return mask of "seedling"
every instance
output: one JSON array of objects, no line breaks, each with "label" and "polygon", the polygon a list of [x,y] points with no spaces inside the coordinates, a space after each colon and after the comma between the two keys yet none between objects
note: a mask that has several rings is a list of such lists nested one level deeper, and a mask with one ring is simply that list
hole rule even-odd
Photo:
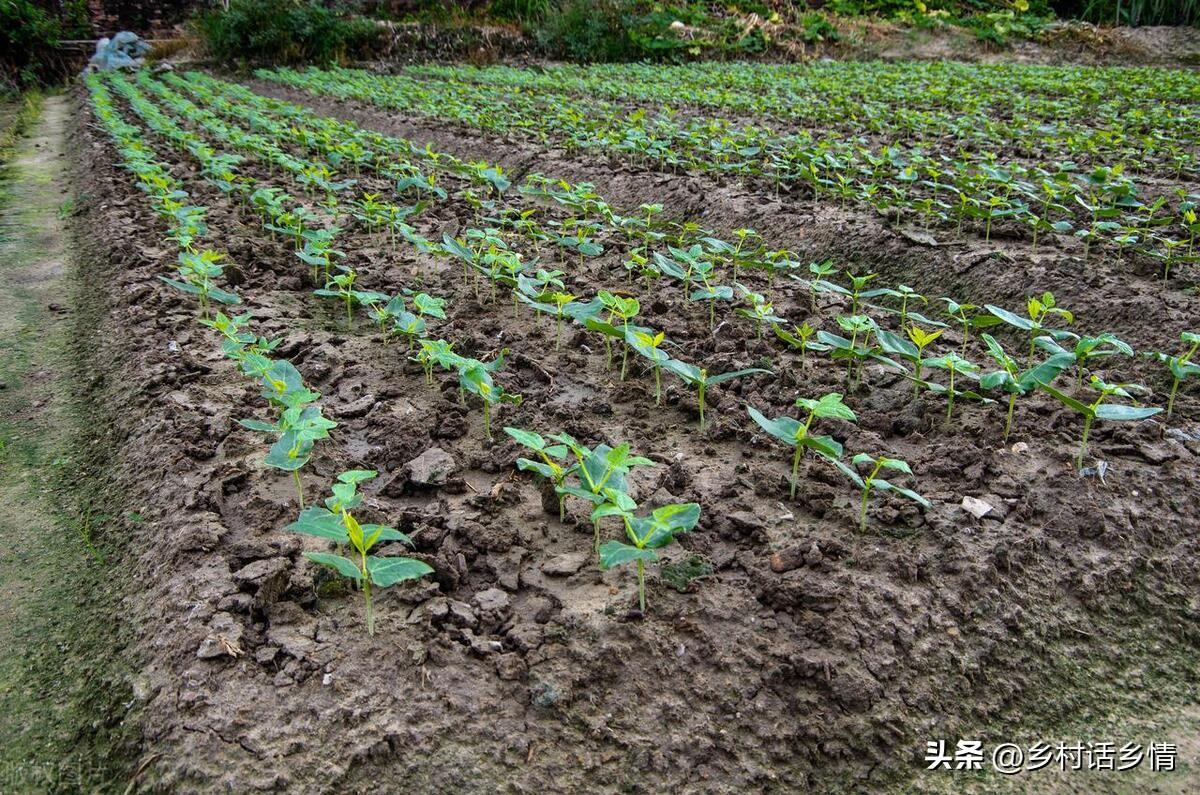
[{"label": "seedling", "polygon": [[[600,329],[605,335],[605,342],[607,357],[607,367],[611,369],[611,347],[610,336],[618,336],[623,342],[621,372],[621,380],[625,380],[629,346],[624,342],[629,332],[629,322],[640,313],[640,303],[636,297],[623,297],[601,290],[597,296],[603,307],[609,312],[608,323],[615,332],[610,334]],[[619,331],[612,321],[620,321]],[[594,327],[595,323],[587,323],[589,328]]]},{"label": "seedling", "polygon": [[662,363],[662,367],[677,375],[686,383],[694,387],[697,392],[699,412],[699,429],[702,433],[705,426],[706,390],[710,386],[747,375],[759,373],[767,373],[771,371],[760,368],[748,368],[712,376],[708,376],[705,369],[669,357]]},{"label": "seedling", "polygon": [[[927,360],[925,364],[932,367],[949,371],[949,387],[945,390],[948,397],[948,405],[946,419],[947,424],[952,417],[955,395],[960,394],[975,397],[979,396],[969,392],[957,392],[955,388],[956,374],[978,379],[979,367],[955,353],[951,352],[942,356]],[[930,386],[936,391],[940,391],[935,384]]]},{"label": "seedling", "polygon": [[[585,500],[595,507],[613,499],[610,492],[626,492],[625,476],[636,466],[654,466],[654,462],[646,458],[633,455],[629,443],[623,443],[613,448],[603,443],[592,449],[587,448],[567,433],[560,433],[549,438],[565,445],[575,458],[575,463],[568,469],[568,475],[574,474],[578,477],[580,486],[564,485],[556,489],[560,496],[569,495]],[[598,517],[593,517],[594,547],[598,555],[600,547],[600,529]]]},{"label": "seedling", "polygon": [[1002,308],[989,304],[985,306],[988,312],[1005,323],[1018,329],[1028,332],[1030,336],[1029,351],[1032,357],[1036,337],[1045,334],[1059,341],[1077,336],[1064,330],[1050,328],[1048,323],[1051,318],[1059,317],[1068,325],[1072,323],[1074,318],[1071,312],[1058,306],[1052,293],[1046,292],[1040,297],[1031,297],[1027,303],[1027,317],[1021,317]]},{"label": "seedling", "polygon": [[1146,393],[1150,390],[1135,384],[1108,384],[1093,374],[1089,380],[1090,386],[1100,394],[1092,403],[1085,403],[1061,392],[1046,382],[1040,382],[1039,387],[1066,406],[1081,414],[1084,419],[1083,429],[1080,446],[1076,459],[1077,469],[1082,467],[1091,427],[1095,420],[1128,421],[1141,421],[1162,412],[1162,408],[1106,403],[1107,398],[1115,396],[1133,400],[1131,392]]},{"label": "seedling", "polygon": [[223,275],[223,267],[218,263],[224,258],[223,254],[207,249],[199,252],[181,251],[178,256],[177,271],[181,280],[159,276],[160,280],[173,287],[189,294],[198,296],[203,319],[209,318],[209,300],[226,305],[240,304],[241,300],[239,296],[216,287],[213,281]]},{"label": "seedling", "polygon": [[1041,336],[1034,339],[1035,345],[1056,356],[1065,354],[1076,367],[1076,391],[1082,387],[1083,376],[1089,361],[1121,354],[1129,356],[1133,355],[1133,348],[1109,332],[1093,337],[1086,336],[1077,339],[1075,346],[1070,350],[1064,349],[1055,338],[1048,336]]},{"label": "seedling", "polygon": [[778,325],[773,326],[776,336],[790,346],[799,350],[801,357],[801,370],[807,369],[806,355],[809,349],[819,352],[828,351],[829,347],[822,343],[809,341],[817,331],[807,321],[798,327],[794,327],[790,333]]},{"label": "seedling", "polygon": [[519,457],[516,462],[518,469],[525,471],[532,471],[547,479],[554,487],[558,501],[560,522],[565,520],[565,498],[567,493],[563,488],[565,480],[570,470],[560,462],[567,457],[568,449],[565,444],[549,444],[540,434],[511,427],[505,427],[504,431],[517,442],[536,453],[541,460],[537,461]]},{"label": "seedling", "polygon": [[663,332],[644,331],[636,327],[629,327],[626,333],[626,343],[642,356],[650,361],[655,381],[655,406],[661,405],[661,366],[670,359],[667,353],[661,350],[660,346],[665,342],[665,336]]},{"label": "seedling", "polygon": [[353,311],[355,304],[369,305],[390,299],[387,295],[373,291],[362,291],[354,288],[354,284],[357,278],[357,273],[353,270],[339,266],[340,273],[334,275],[324,288],[315,290],[314,294],[321,297],[327,297],[342,300],[346,306],[347,324],[348,330],[353,330]]},{"label": "seedling", "polygon": [[927,508],[932,504],[917,492],[894,484],[879,477],[881,471],[890,470],[912,475],[912,470],[906,461],[881,456],[877,459],[866,453],[861,453],[853,457],[851,462],[854,467],[870,466],[872,471],[865,478],[849,468],[843,470],[855,480],[862,489],[859,520],[859,531],[865,533],[867,525],[867,510],[870,493],[875,490],[895,492]]},{"label": "seedling", "polygon": [[672,504],[660,507],[646,517],[636,516],[633,512],[637,506],[627,494],[609,489],[610,496],[616,501],[602,504],[593,513],[593,519],[597,520],[604,516],[621,516],[629,543],[613,540],[608,541],[599,547],[600,566],[605,570],[635,562],[638,582],[639,609],[644,614],[646,610],[645,587],[645,562],[657,562],[658,556],[655,550],[663,548],[676,540],[677,535],[692,530],[698,522],[700,515],[700,506],[696,503]]},{"label": "seedling", "polygon": [[738,289],[742,292],[743,296],[750,305],[749,308],[736,308],[736,313],[754,321],[756,329],[756,341],[761,340],[763,323],[768,323],[773,327],[787,321],[783,318],[775,315],[773,305],[767,301],[763,295],[754,292],[743,285],[737,284]]},{"label": "seedling", "polygon": [[364,598],[366,622],[369,636],[374,634],[374,618],[371,587],[385,588],[402,581],[420,578],[434,571],[430,566],[417,559],[402,557],[380,557],[368,554],[378,543],[395,541],[413,547],[411,539],[405,534],[393,528],[375,524],[360,524],[350,512],[363,501],[356,485],[377,476],[375,471],[352,470],[341,473],[332,488],[333,495],[325,500],[324,506],[313,506],[301,510],[299,518],[284,529],[336,542],[339,549],[349,546],[357,556],[356,560],[337,554],[306,551],[304,557],[353,580],[361,586]]},{"label": "seedling", "polygon": [[842,456],[843,446],[830,436],[812,436],[809,431],[814,420],[820,418],[834,418],[856,423],[856,414],[844,404],[840,393],[829,393],[818,399],[799,398],[795,405],[809,412],[803,422],[784,416],[774,419],[768,418],[752,406],[747,405],[747,410],[752,419],[769,434],[786,445],[794,447],[792,462],[790,499],[794,500],[798,481],[798,466],[805,450],[811,448],[818,454],[835,462]]},{"label": "seedling", "polygon": [[1075,361],[1074,355],[1066,352],[1052,354],[1046,361],[1024,371],[1020,370],[1017,361],[1008,355],[994,338],[990,334],[984,333],[980,336],[987,346],[989,355],[1002,369],[980,376],[980,387],[986,390],[1001,388],[1008,396],[1008,405],[1003,436],[1003,440],[1007,442],[1011,430],[1016,397],[1028,394],[1036,390],[1041,382],[1048,382],[1053,380]]},{"label": "seedling", "polygon": [[509,393],[494,383],[491,373],[502,365],[506,350],[494,361],[487,363],[474,359],[465,359],[458,369],[460,391],[465,390],[477,395],[483,401],[484,431],[487,439],[492,440],[490,425],[492,406],[504,403],[519,405],[523,396],[513,393]]},{"label": "seedling", "polygon": [[1158,352],[1151,354],[1157,360],[1166,364],[1172,375],[1172,384],[1168,398],[1167,417],[1171,416],[1173,409],[1173,404],[1180,385],[1184,381],[1191,375],[1200,375],[1200,365],[1191,361],[1200,346],[1200,333],[1194,332],[1182,332],[1181,339],[1185,349],[1181,354],[1174,356]]},{"label": "seedling", "polygon": [[307,404],[296,397],[294,404],[285,408],[276,424],[250,419],[238,420],[239,424],[248,429],[266,433],[278,433],[279,437],[269,450],[264,462],[269,466],[292,474],[300,509],[304,509],[304,490],[298,471],[309,462],[315,441],[328,438],[330,429],[337,427],[337,423],[324,417],[320,406]]}]

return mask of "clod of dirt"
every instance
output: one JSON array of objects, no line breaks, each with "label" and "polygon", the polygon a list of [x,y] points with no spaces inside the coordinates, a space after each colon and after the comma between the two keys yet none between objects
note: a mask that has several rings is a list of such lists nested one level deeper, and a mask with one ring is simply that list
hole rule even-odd
[{"label": "clod of dirt", "polygon": [[425,486],[437,486],[445,484],[450,476],[457,472],[457,464],[454,458],[441,448],[435,447],[426,451],[416,458],[408,462],[407,466],[409,474],[410,482]]},{"label": "clod of dirt", "polygon": [[545,561],[541,567],[541,571],[548,576],[565,577],[572,575],[579,571],[587,562],[589,555],[586,551],[580,551],[558,555]]},{"label": "clod of dirt", "polygon": [[209,633],[202,642],[197,652],[197,657],[201,659],[210,659],[222,656],[237,658],[243,653],[241,642],[244,631],[243,626],[229,613],[222,612],[214,615],[208,626]]}]

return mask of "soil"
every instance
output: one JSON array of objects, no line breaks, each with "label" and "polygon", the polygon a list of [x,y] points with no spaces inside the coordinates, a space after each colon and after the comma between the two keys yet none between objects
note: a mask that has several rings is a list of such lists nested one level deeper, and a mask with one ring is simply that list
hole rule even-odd
[{"label": "soil", "polygon": [[[665,554],[671,564],[701,565],[711,573],[675,582],[651,572],[646,615],[639,614],[631,572],[596,570],[585,509],[570,502],[568,521],[513,461],[522,452],[502,435],[484,442],[479,407],[459,405],[456,384],[441,377],[431,389],[400,341],[386,344],[363,316],[351,332],[338,308],[319,303],[286,242],[271,240],[181,160],[176,173],[208,211],[209,237],[231,256],[231,277],[261,333],[283,337],[280,354],[294,361],[339,425],[303,475],[311,500],[343,469],[377,468],[362,514],[410,533],[434,577],[377,593],[377,635],[367,637],[360,600],[299,555],[319,546],[281,529],[297,513],[291,480],[263,466],[264,440],[233,421],[262,414],[261,401],[196,320],[195,307],[157,279],[174,264],[160,226],[81,103],[71,138],[82,225],[98,260],[85,276],[105,309],[93,343],[93,398],[115,410],[101,442],[113,452],[109,485],[127,507],[107,531],[121,539],[132,580],[118,612],[133,667],[131,721],[140,733],[136,786],[149,791],[377,792],[382,782],[411,792],[674,792],[913,791],[925,740],[982,734],[993,743],[1030,727],[1058,727],[1074,714],[1159,709],[1160,699],[1194,699],[1197,679],[1197,502],[1192,469],[1200,452],[1200,397],[1181,392],[1173,420],[1095,427],[1090,445],[1107,474],[1080,479],[1072,467],[1080,422],[1047,400],[1022,401],[1013,438],[1000,444],[1001,411],[961,400],[947,424],[944,402],[913,398],[908,382],[871,367],[847,400],[861,419],[823,427],[851,449],[907,459],[933,508],[877,496],[866,533],[855,533],[857,496],[832,467],[805,461],[796,502],[787,501],[788,454],[747,422],[743,402],[778,417],[797,398],[845,388],[842,368],[800,359],[720,308],[718,335],[709,333],[707,308],[683,300],[676,289],[627,284],[621,264],[628,241],[605,235],[606,254],[581,263],[542,251],[579,295],[621,286],[642,296],[643,322],[668,329],[681,357],[715,372],[767,363],[773,371],[712,388],[709,431],[697,433],[695,399],[668,376],[663,407],[655,408],[651,376],[638,368],[622,383],[594,338],[571,328],[556,352],[553,324],[474,290],[456,263],[388,246],[353,228],[339,240],[367,290],[418,285],[448,299],[449,319],[434,329],[463,353],[486,359],[507,347],[513,354],[496,379],[525,402],[502,410],[493,424],[571,433],[587,443],[629,441],[658,465],[633,477],[635,496],[646,505],[693,500],[704,506],[700,526]],[[1113,329],[1137,348],[1169,349],[1196,317],[1200,301],[1178,278],[1164,289],[1148,266],[1109,255],[1083,262],[1069,239],[1035,249],[1019,240],[932,240],[858,211],[775,198],[703,177],[668,175],[252,83],[253,88],[466,157],[499,162],[518,179],[530,171],[590,183],[622,211],[649,200],[722,232],[746,225],[807,261],[836,256],[838,265],[935,296],[1020,307],[1029,293],[1051,289],[1087,333]],[[779,315],[829,328],[840,307],[826,300],[813,311],[803,288],[778,281],[771,288]],[[431,240],[480,222],[462,200],[435,203],[412,221]],[[413,482],[409,463],[436,447],[456,464],[440,487]],[[1143,361],[1121,362],[1120,375],[1164,390],[1163,375]],[[965,495],[994,506],[981,520],[959,507]],[[282,177],[250,165],[258,179],[300,193]],[[1162,739],[1195,737],[1186,723]]]}]

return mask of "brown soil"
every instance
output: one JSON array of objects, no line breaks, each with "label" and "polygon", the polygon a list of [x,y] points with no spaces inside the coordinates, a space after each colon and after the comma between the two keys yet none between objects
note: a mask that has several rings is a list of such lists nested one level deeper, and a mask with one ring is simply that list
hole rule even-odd
[{"label": "brown soil", "polygon": [[[73,135],[85,224],[107,261],[91,275],[108,310],[94,357],[107,374],[94,391],[118,412],[108,440],[119,451],[112,476],[138,514],[124,523],[136,585],[124,602],[123,625],[139,670],[134,685],[144,752],[139,783],[154,791],[455,792],[786,792],[900,789],[917,772],[924,741],[1054,720],[1090,701],[1076,677],[1138,668],[1144,688],[1169,677],[1195,683],[1198,515],[1192,469],[1200,452],[1200,398],[1182,393],[1172,422],[1096,426],[1092,451],[1109,465],[1104,481],[1075,476],[1071,463],[1080,423],[1044,399],[1024,401],[1010,445],[1000,445],[997,408],[960,403],[948,428],[942,402],[912,400],[908,382],[871,369],[848,401],[861,421],[826,427],[850,449],[907,458],[933,508],[877,498],[867,535],[853,532],[857,497],[832,469],[809,461],[796,503],[786,501],[787,452],[754,432],[741,404],[782,415],[796,398],[843,388],[843,371],[822,360],[807,367],[730,315],[714,341],[704,308],[684,303],[673,288],[642,293],[646,323],[667,328],[685,358],[718,372],[770,360],[775,372],[712,389],[712,429],[696,433],[694,399],[668,377],[664,408],[655,410],[648,373],[619,382],[595,339],[572,329],[556,354],[551,323],[475,297],[456,263],[379,246],[357,230],[340,241],[369,290],[414,284],[450,299],[451,317],[434,331],[480,359],[506,346],[515,353],[497,380],[526,399],[494,423],[569,433],[589,442],[630,442],[659,465],[633,482],[645,504],[696,499],[704,508],[699,528],[668,554],[672,562],[699,555],[714,571],[678,590],[651,576],[648,616],[638,617],[630,571],[598,572],[590,559],[565,577],[549,573],[591,545],[591,529],[579,504],[562,524],[533,481],[514,472],[515,445],[484,443],[479,408],[459,406],[453,382],[429,388],[401,345],[384,345],[363,316],[352,334],[335,308],[317,302],[287,244],[272,241],[184,167],[194,199],[208,205],[211,236],[238,267],[231,272],[261,332],[285,337],[281,351],[299,367],[340,425],[304,477],[311,496],[347,467],[377,467],[365,513],[409,532],[435,577],[379,596],[376,637],[366,637],[360,602],[299,556],[307,541],[280,530],[296,513],[289,479],[263,467],[264,440],[233,422],[260,413],[256,391],[221,356],[210,333],[195,323],[195,307],[154,278],[173,265],[158,224],[96,130],[82,122]],[[1030,292],[1050,290],[1079,317],[1079,331],[1118,330],[1135,348],[1168,348],[1195,319],[1200,300],[1176,281],[1164,292],[1146,266],[1109,257],[1082,263],[1068,240],[1035,250],[1017,240],[918,243],[874,216],[780,199],[699,177],[663,175],[350,105],[286,94],[321,110],[511,169],[591,182],[612,205],[627,209],[648,200],[723,231],[747,224],[806,260],[835,255],[839,264],[932,294],[1019,307]],[[607,237],[604,257],[563,266],[578,294],[623,284],[620,241]],[[414,222],[431,239],[480,222],[454,199],[431,207]],[[442,488],[412,484],[406,462],[437,446],[459,467]],[[809,314],[807,292],[775,284],[777,311],[798,323]],[[1121,362],[1121,376],[1166,387],[1150,364]],[[978,521],[958,506],[967,494],[995,506]],[[223,636],[240,654],[198,657]],[[812,320],[828,328],[838,308],[824,305]],[[1066,687],[1063,699],[1040,697],[1049,684]]]}]

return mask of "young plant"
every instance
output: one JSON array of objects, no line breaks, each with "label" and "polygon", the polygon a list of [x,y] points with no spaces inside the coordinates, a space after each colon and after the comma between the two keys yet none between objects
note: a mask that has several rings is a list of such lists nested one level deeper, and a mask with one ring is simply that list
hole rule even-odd
[{"label": "young plant", "polygon": [[1080,446],[1076,459],[1077,469],[1083,467],[1083,459],[1086,453],[1089,434],[1093,423],[1097,419],[1115,421],[1141,421],[1162,412],[1162,408],[1108,403],[1104,402],[1111,397],[1120,397],[1133,400],[1131,392],[1145,393],[1149,391],[1144,387],[1134,384],[1108,384],[1093,374],[1089,380],[1090,386],[1099,393],[1093,402],[1085,403],[1061,392],[1046,382],[1039,382],[1040,388],[1068,407],[1082,415],[1084,422]]},{"label": "young plant", "polygon": [[357,273],[353,270],[339,266],[340,273],[334,275],[324,288],[315,290],[314,294],[321,297],[334,298],[343,301],[346,307],[347,323],[348,330],[353,330],[353,309],[356,304],[367,305],[389,300],[387,295],[373,291],[362,291],[354,288],[354,284],[357,278]]},{"label": "young plant", "polygon": [[861,453],[853,457],[851,462],[854,467],[870,466],[870,472],[866,477],[862,477],[855,471],[848,468],[842,471],[851,474],[862,490],[859,519],[859,531],[865,533],[867,525],[867,510],[870,493],[875,490],[895,492],[927,508],[931,505],[929,501],[917,492],[894,484],[879,477],[881,471],[890,470],[912,475],[911,469],[905,461],[881,456],[877,459],[866,453]]},{"label": "young plant", "polygon": [[785,416],[771,420],[749,404],[747,410],[752,419],[770,435],[785,444],[794,448],[792,460],[790,499],[794,500],[798,481],[798,466],[805,450],[811,448],[818,454],[836,462],[841,457],[843,446],[830,436],[815,436],[810,434],[811,423],[820,418],[834,418],[856,423],[856,414],[844,404],[840,393],[829,393],[818,399],[798,398],[795,405],[808,411],[804,422]]},{"label": "young plant", "polygon": [[[955,353],[951,352],[942,356],[927,360],[925,365],[932,367],[949,371],[949,385],[944,390],[948,397],[948,405],[946,419],[947,424],[951,419],[953,411],[955,396],[959,394],[970,397],[981,397],[971,392],[960,392],[955,389],[956,376],[961,375],[975,379],[979,378],[979,370],[978,366]],[[931,384],[930,387],[934,392],[943,391],[939,385]]]},{"label": "young plant", "polygon": [[1037,390],[1039,383],[1052,381],[1076,360],[1072,354],[1064,352],[1052,354],[1047,360],[1024,371],[1020,370],[1018,362],[1007,354],[996,340],[989,334],[983,333],[981,337],[988,349],[989,355],[1002,369],[980,376],[980,387],[985,390],[1000,389],[1008,395],[1008,405],[1003,436],[1003,440],[1007,442],[1011,430],[1016,398]]},{"label": "young plant", "polygon": [[773,305],[767,301],[763,295],[754,292],[743,285],[737,284],[738,289],[742,292],[743,296],[749,304],[749,308],[737,308],[735,312],[754,321],[756,329],[756,341],[761,340],[763,324],[767,323],[774,327],[786,322],[784,318],[777,316],[774,312]]},{"label": "young plant", "polygon": [[1013,327],[1028,333],[1030,337],[1029,351],[1032,356],[1037,338],[1043,334],[1060,341],[1077,336],[1067,331],[1049,328],[1050,318],[1060,318],[1069,326],[1074,318],[1071,312],[1058,306],[1052,293],[1046,292],[1040,297],[1031,297],[1027,303],[1027,317],[1021,317],[1007,310],[990,304],[985,305],[985,309],[996,318]]},{"label": "young plant", "polygon": [[608,495],[613,501],[598,506],[592,514],[594,520],[607,516],[618,516],[622,519],[629,543],[613,540],[606,541],[599,548],[600,566],[605,570],[635,562],[637,572],[639,608],[643,615],[646,610],[645,587],[645,563],[658,561],[657,551],[673,542],[679,534],[692,530],[699,521],[700,507],[698,503],[671,504],[660,507],[644,518],[635,515],[636,503],[623,492],[610,489]]},{"label": "young plant", "polygon": [[[622,297],[603,290],[596,295],[608,314],[607,322],[594,319],[584,320],[588,328],[600,331],[604,334],[607,359],[606,368],[611,368],[612,351],[610,337],[617,337],[623,341],[622,353],[621,380],[625,380],[629,346],[624,342],[630,330],[630,321],[640,313],[640,303],[636,297]],[[598,328],[606,323],[609,328]]]},{"label": "young plant", "polygon": [[699,429],[702,433],[705,426],[706,390],[710,386],[747,375],[759,373],[767,373],[771,371],[761,368],[748,368],[712,376],[708,376],[705,369],[669,357],[662,363],[662,367],[678,376],[687,384],[694,387],[697,392],[699,412]]},{"label": "young plant", "polygon": [[210,249],[197,252],[185,251],[179,252],[177,270],[180,280],[159,276],[161,281],[186,293],[198,296],[203,319],[209,318],[209,300],[226,305],[234,305],[242,303],[240,297],[215,286],[214,280],[223,276],[223,266],[219,264],[224,255]]},{"label": "young plant", "polygon": [[1157,360],[1166,364],[1172,375],[1172,385],[1169,394],[1166,417],[1170,417],[1173,411],[1173,404],[1181,383],[1193,375],[1200,375],[1200,364],[1193,362],[1193,357],[1200,346],[1200,333],[1194,332],[1182,332],[1181,341],[1184,346],[1184,350],[1181,354],[1174,356],[1158,352],[1151,354]]},{"label": "young plant", "polygon": [[568,449],[565,444],[549,444],[540,434],[511,427],[505,427],[504,431],[517,442],[536,453],[541,460],[537,461],[519,457],[516,462],[518,469],[525,471],[531,471],[543,477],[553,485],[558,501],[560,522],[565,520],[565,498],[567,493],[563,488],[565,480],[570,470],[561,463],[567,457]]},{"label": "young plant", "polygon": [[483,401],[484,431],[487,439],[492,440],[490,425],[492,407],[505,403],[519,405],[522,400],[521,394],[509,393],[494,383],[491,373],[499,369],[507,352],[506,348],[494,361],[486,363],[475,359],[463,359],[458,367],[460,393],[470,392],[476,395]]},{"label": "young plant", "polygon": [[294,397],[291,405],[284,409],[277,422],[272,423],[251,419],[242,419],[237,422],[248,429],[260,432],[278,434],[278,439],[270,448],[264,462],[270,467],[291,473],[297,491],[298,505],[302,511],[304,507],[304,493],[299,471],[308,463],[316,441],[328,438],[330,429],[337,427],[337,423],[324,417],[320,406],[307,403],[299,397]]},{"label": "young plant", "polygon": [[[550,437],[550,439],[565,444],[575,459],[567,474],[577,476],[580,485],[564,485],[555,491],[561,495],[576,496],[596,507],[612,500],[612,492],[627,492],[625,477],[635,466],[655,466],[654,462],[644,457],[633,455],[629,443],[623,443],[615,447],[602,443],[591,450],[564,432]],[[595,550],[599,555],[600,543],[600,528],[598,517],[592,517]]]},{"label": "young plant", "polygon": [[665,336],[663,332],[655,333],[635,327],[629,327],[626,332],[626,344],[649,361],[653,370],[655,382],[655,406],[661,405],[661,366],[671,358],[660,347],[665,341]]},{"label": "young plant", "polygon": [[324,506],[311,506],[301,511],[298,519],[284,528],[290,531],[334,541],[340,550],[348,546],[358,559],[352,559],[338,554],[306,551],[304,557],[329,568],[361,585],[364,597],[366,622],[369,636],[374,634],[374,618],[371,587],[385,588],[402,581],[420,578],[434,571],[430,566],[419,560],[403,557],[381,557],[369,554],[378,543],[396,541],[412,547],[412,541],[408,536],[393,528],[375,524],[360,524],[350,511],[362,503],[362,495],[357,492],[357,485],[376,476],[376,471],[352,470],[340,474],[332,489],[333,495],[325,499]]}]

